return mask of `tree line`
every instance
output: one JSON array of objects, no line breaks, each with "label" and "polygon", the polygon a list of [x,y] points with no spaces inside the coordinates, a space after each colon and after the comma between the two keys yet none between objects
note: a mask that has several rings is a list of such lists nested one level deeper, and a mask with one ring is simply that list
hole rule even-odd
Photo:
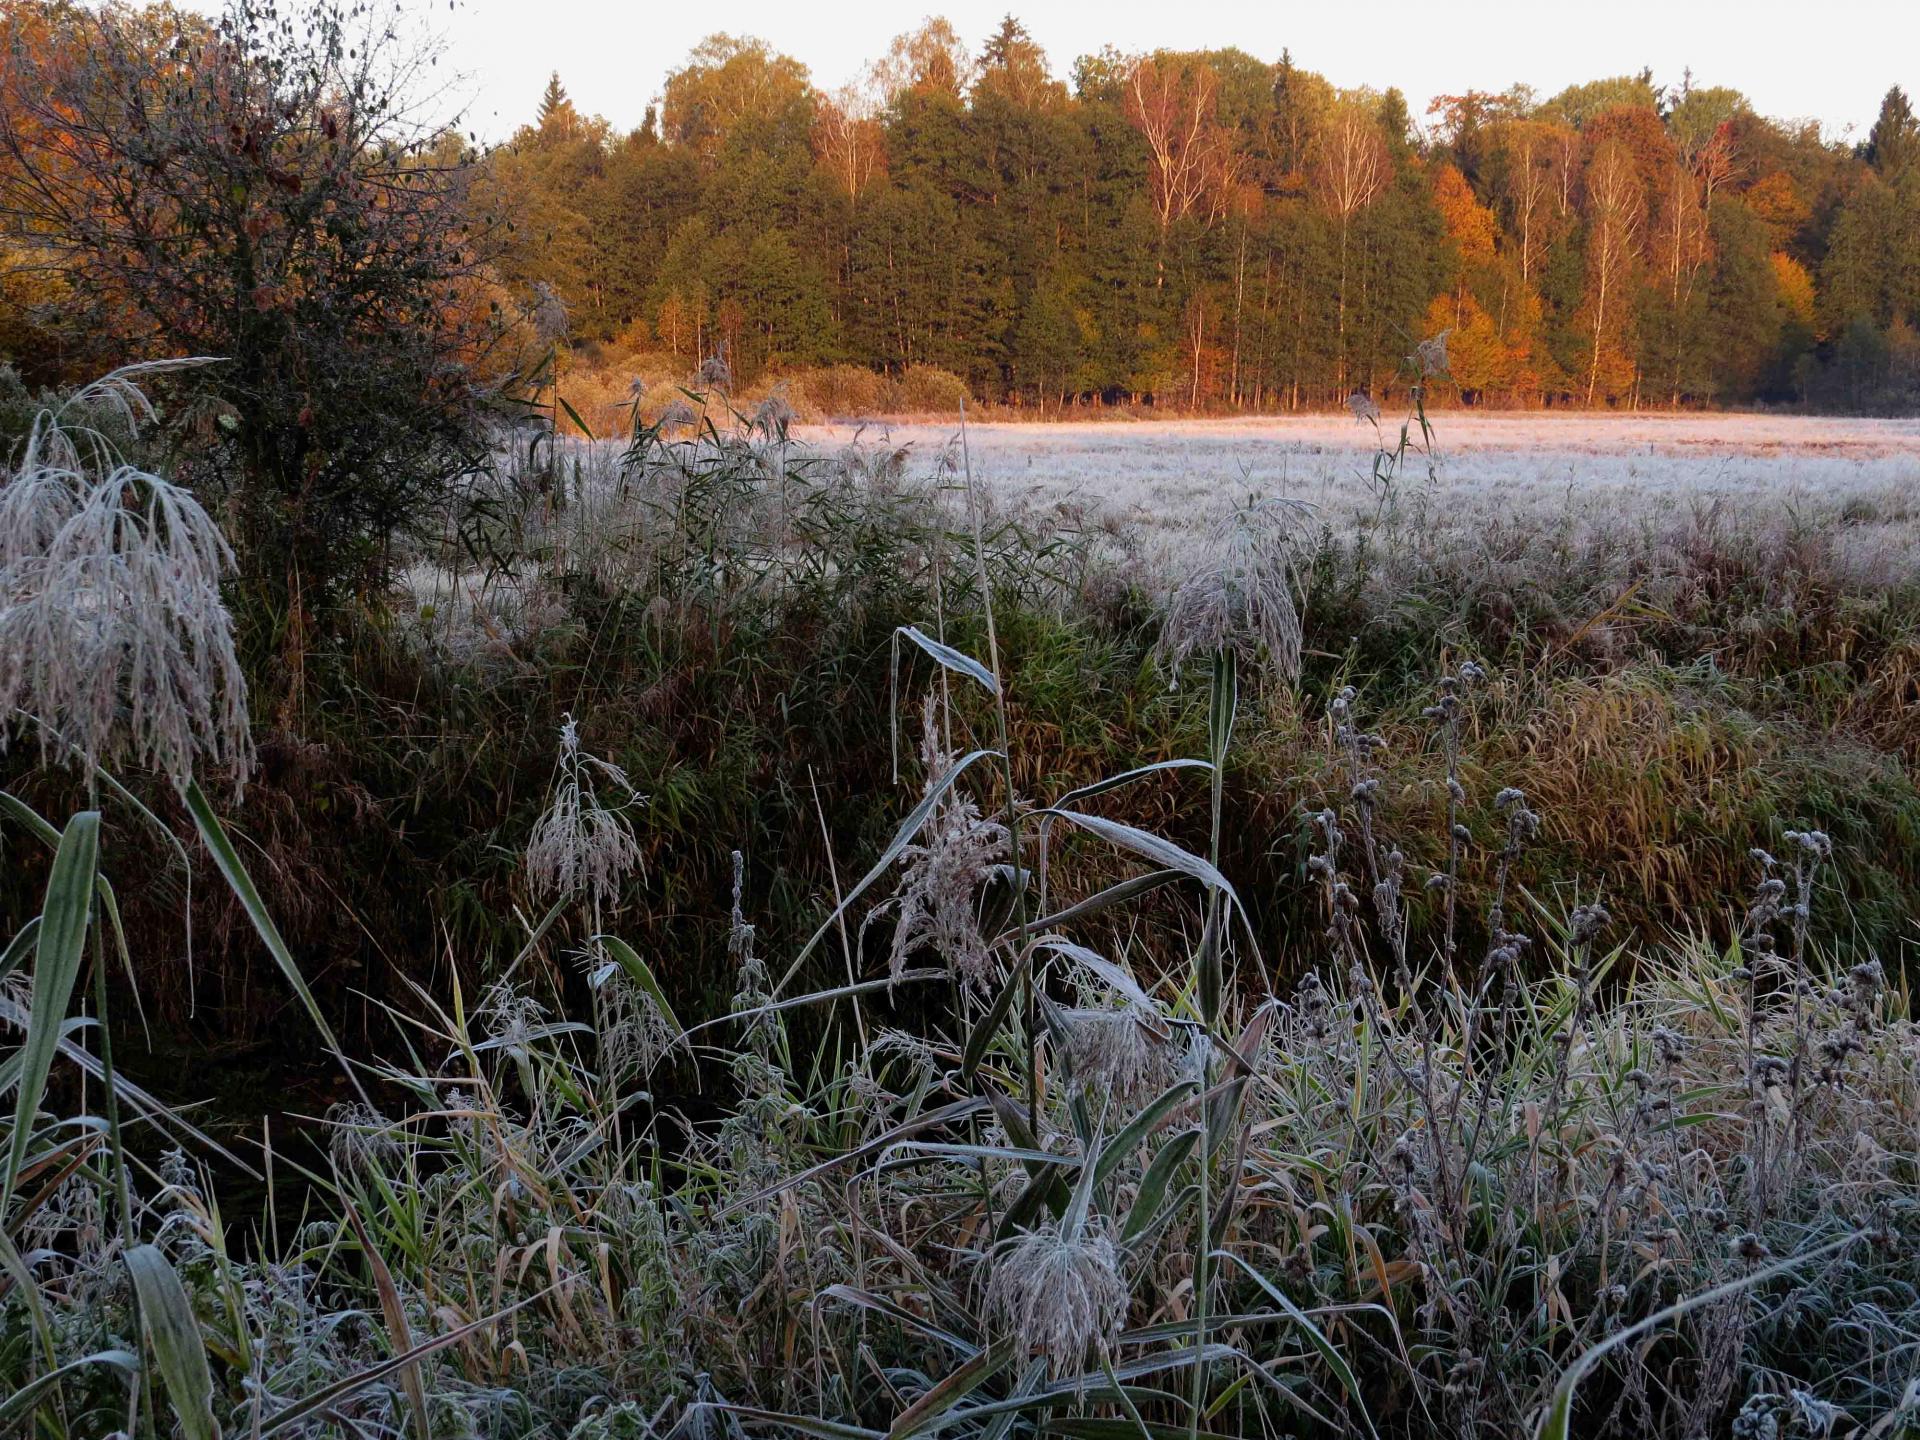
[{"label": "tree line", "polygon": [[[621,395],[627,370],[684,375],[721,356],[742,385],[815,371],[928,379],[933,393],[1026,407],[1121,401],[1197,411],[1323,407],[1394,389],[1419,342],[1446,335],[1448,397],[1475,405],[1624,407],[1777,404],[1882,411],[1920,406],[1920,119],[1897,87],[1860,143],[1759,115],[1739,91],[1637,75],[1595,80],[1543,98],[1527,87],[1443,96],[1418,117],[1396,90],[1340,89],[1283,54],[1270,63],[1235,49],[1079,56],[1066,83],[1011,16],[975,51],[938,18],[896,38],[856,82],[829,92],[764,41],[717,34],[696,46],[631,133],[580,112],[555,75],[528,123],[491,151],[475,151],[432,104],[433,56],[398,43],[400,8],[326,0],[235,0],[212,22],[169,6],[0,0],[0,357],[33,384],[71,382],[129,358],[214,352],[233,361],[217,378],[230,469],[274,479],[247,524],[305,534],[327,555],[336,513],[367,506],[369,470],[441,472],[474,444],[476,411],[539,394],[560,366],[590,367]],[[406,494],[351,524],[381,535]]]},{"label": "tree line", "polygon": [[571,339],[689,360],[722,351],[741,378],[841,362],[891,372],[928,364],[958,373],[979,398],[1027,406],[1121,398],[1201,409],[1318,407],[1393,386],[1417,341],[1447,331],[1452,385],[1469,404],[1622,406],[1789,403],[1855,408],[1908,404],[1920,391],[1920,127],[1897,87],[1862,144],[1831,140],[1816,123],[1764,118],[1739,91],[1637,75],[1597,80],[1543,99],[1526,86],[1441,97],[1419,118],[1397,90],[1341,89],[1283,55],[1271,63],[1237,50],[1081,55],[1063,84],[1024,27],[1010,16],[976,53],[941,19],[898,37],[857,83],[825,92],[799,63],[758,40],[715,34],[692,51],[631,134],[579,112],[556,74],[531,120],[486,159],[479,197],[499,223],[493,263],[511,286],[547,287],[565,303]]}]

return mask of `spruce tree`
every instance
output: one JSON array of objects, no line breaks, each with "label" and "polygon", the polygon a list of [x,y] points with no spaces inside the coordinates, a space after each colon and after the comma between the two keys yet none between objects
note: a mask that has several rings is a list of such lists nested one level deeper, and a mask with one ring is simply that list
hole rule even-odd
[{"label": "spruce tree", "polygon": [[1920,158],[1920,119],[1916,119],[1909,97],[1897,84],[1887,92],[1865,147],[1864,157],[1884,179],[1892,180]]}]

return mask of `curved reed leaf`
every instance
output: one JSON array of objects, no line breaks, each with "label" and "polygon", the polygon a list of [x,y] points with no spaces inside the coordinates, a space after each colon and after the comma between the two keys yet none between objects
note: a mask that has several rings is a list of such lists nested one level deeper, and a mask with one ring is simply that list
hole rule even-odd
[{"label": "curved reed leaf", "polygon": [[1818,1247],[1768,1264],[1711,1289],[1690,1295],[1622,1328],[1585,1350],[1570,1364],[1557,1385],[1535,1433],[1539,1440],[1569,1440],[1573,1404],[1579,1383],[1609,1352],[1693,1311],[1733,1297],[1815,1261],[1853,1246],[1861,1237],[1850,1234]]},{"label": "curved reed leaf", "polygon": [[129,1250],[124,1258],[138,1300],[143,1329],[181,1430],[188,1440],[217,1440],[221,1432],[212,1412],[213,1381],[199,1324],[181,1279],[161,1251],[148,1243]]},{"label": "curved reed leaf", "polygon": [[672,1029],[676,1040],[684,1039],[685,1031],[670,1007],[664,991],[649,967],[627,942],[611,934],[599,934],[591,937],[591,942],[601,945],[632,981],[653,1000],[661,1015]]},{"label": "curved reed leaf", "polygon": [[61,1028],[82,964],[98,857],[100,818],[97,811],[85,811],[73,817],[61,838],[49,879],[37,937],[30,1016],[22,1052],[24,1056],[4,1183],[0,1183],[0,1209],[11,1198],[29,1147],[33,1123],[61,1037]]},{"label": "curved reed leaf", "polygon": [[0,1403],[0,1426],[22,1422],[32,1415],[39,1406],[66,1378],[98,1365],[107,1365],[131,1376],[137,1374],[140,1368],[138,1357],[126,1350],[113,1349],[95,1352],[70,1362],[29,1382]]},{"label": "curved reed leaf", "polygon": [[897,634],[906,637],[944,668],[972,678],[990,694],[997,697],[1000,693],[999,681],[988,668],[964,653],[931,637],[912,625],[898,626]]},{"label": "curved reed leaf", "polygon": [[196,781],[189,779],[180,793],[215,864],[247,914],[257,934],[295,992],[363,1103],[371,1103],[359,1078],[341,1048],[233,844]]}]

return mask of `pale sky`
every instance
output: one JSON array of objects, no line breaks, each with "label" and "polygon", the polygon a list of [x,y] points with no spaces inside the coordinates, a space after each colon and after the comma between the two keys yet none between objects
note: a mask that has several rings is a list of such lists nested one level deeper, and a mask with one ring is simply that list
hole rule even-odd
[{"label": "pale sky", "polygon": [[974,51],[1010,8],[1046,50],[1055,74],[1065,80],[1075,57],[1110,43],[1125,51],[1236,46],[1269,62],[1289,47],[1296,63],[1344,86],[1400,87],[1419,121],[1432,94],[1530,83],[1545,97],[1571,83],[1653,67],[1656,83],[1675,84],[1690,65],[1697,84],[1738,87],[1769,117],[1819,119],[1833,137],[1863,138],[1890,84],[1920,91],[1920,0],[1451,0],[1235,4],[1227,0],[964,0],[891,4],[870,0],[729,0],[725,4],[643,3],[628,0],[463,0],[455,9],[421,0],[421,16],[444,36],[469,124],[485,140],[500,140],[530,116],[549,71],[557,69],[580,110],[602,115],[622,130],[636,126],[667,75],[702,37],[716,30],[758,36],[808,65],[816,85],[830,89],[855,78],[896,34],[916,27],[924,13],[945,14]]}]

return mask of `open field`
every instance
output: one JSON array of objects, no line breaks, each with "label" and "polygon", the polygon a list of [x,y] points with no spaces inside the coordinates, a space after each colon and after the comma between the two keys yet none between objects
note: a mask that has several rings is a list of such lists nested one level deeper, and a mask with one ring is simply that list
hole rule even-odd
[{"label": "open field", "polygon": [[[1850,553],[1886,563],[1910,563],[1920,502],[1920,421],[1774,415],[1527,415],[1436,413],[1433,479],[1422,455],[1409,455],[1397,497],[1446,530],[1494,520],[1606,528],[1733,507],[1751,521],[1762,506],[1804,523],[1831,522],[1846,527]],[[1383,416],[1382,433],[1343,414],[1292,418],[970,425],[967,437],[973,472],[1007,499],[1178,534],[1204,527],[1247,496],[1296,498],[1313,506],[1319,518],[1341,529],[1378,514],[1384,497],[1370,476],[1378,442],[1396,443],[1399,419]],[[875,422],[798,427],[795,435],[823,449],[880,441],[908,446],[925,469],[957,439],[957,424]]]}]

